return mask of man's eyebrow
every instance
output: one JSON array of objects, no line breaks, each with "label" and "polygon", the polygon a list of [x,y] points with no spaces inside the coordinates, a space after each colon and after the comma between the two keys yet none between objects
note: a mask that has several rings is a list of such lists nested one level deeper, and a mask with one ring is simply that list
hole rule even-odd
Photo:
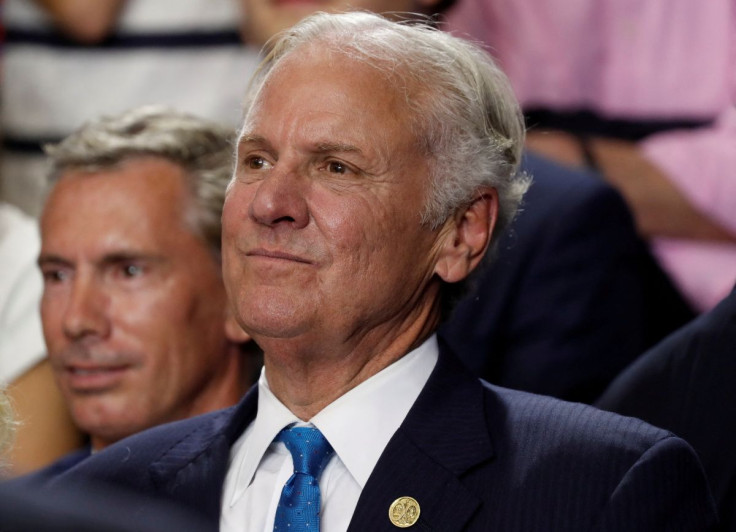
[{"label": "man's eyebrow", "polygon": [[55,264],[67,266],[72,266],[72,262],[58,255],[45,253],[47,254],[41,253],[36,262],[39,267],[48,264]]},{"label": "man's eyebrow", "polygon": [[153,254],[145,252],[129,251],[122,251],[120,252],[115,252],[104,255],[100,261],[101,264],[114,264],[124,262],[139,260],[154,261],[152,262],[163,261],[163,257]]},{"label": "man's eyebrow", "polygon": [[[105,254],[97,263],[105,265],[115,264],[128,261],[143,260],[153,262],[161,262],[166,261],[164,257],[153,253],[133,251],[121,251]],[[54,264],[68,266],[73,266],[73,262],[58,255],[52,254],[41,254],[36,262],[40,266],[47,264]]]},{"label": "man's eyebrow", "polygon": [[244,134],[239,138],[238,143],[238,147],[246,144],[256,144],[269,146],[271,144],[263,136],[255,134]]},{"label": "man's eyebrow", "polygon": [[[351,144],[336,142],[319,142],[316,146],[315,151],[319,153],[340,152],[348,152],[362,154],[362,150],[356,146]],[[263,145],[267,148],[270,147],[270,142],[262,136],[255,134],[246,134],[240,137],[238,145],[255,144]]]},{"label": "man's eyebrow", "polygon": [[362,150],[356,146],[350,144],[340,143],[324,142],[318,144],[316,151],[320,153],[338,152],[346,153],[344,152],[362,154]]}]

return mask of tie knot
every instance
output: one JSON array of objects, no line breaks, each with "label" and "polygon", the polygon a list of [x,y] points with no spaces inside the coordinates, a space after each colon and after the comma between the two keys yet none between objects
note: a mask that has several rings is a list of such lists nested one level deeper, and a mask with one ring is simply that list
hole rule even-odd
[{"label": "tie knot", "polygon": [[318,429],[309,427],[290,427],[282,430],[276,437],[274,441],[280,441],[284,443],[292,456],[295,473],[309,474],[317,480],[325,466],[334,452],[333,448]]}]

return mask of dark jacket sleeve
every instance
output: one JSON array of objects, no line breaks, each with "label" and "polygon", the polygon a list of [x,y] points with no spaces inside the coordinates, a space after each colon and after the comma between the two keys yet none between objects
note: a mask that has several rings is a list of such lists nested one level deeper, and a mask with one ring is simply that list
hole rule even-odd
[{"label": "dark jacket sleeve", "polygon": [[687,443],[673,435],[656,443],[628,470],[611,496],[594,530],[611,532],[624,530],[632,532],[667,531],[700,531],[717,530],[716,512],[714,503],[706,486],[707,482],[695,454]]}]

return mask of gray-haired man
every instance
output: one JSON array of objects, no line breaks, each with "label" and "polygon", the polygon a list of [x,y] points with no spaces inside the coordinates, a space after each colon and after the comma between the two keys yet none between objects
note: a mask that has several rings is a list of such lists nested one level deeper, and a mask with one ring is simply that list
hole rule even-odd
[{"label": "gray-haired man", "polygon": [[354,13],[342,15],[315,15],[299,23],[276,42],[251,90],[237,150],[237,164],[223,210],[223,267],[225,282],[238,322],[264,349],[265,369],[259,381],[236,408],[146,432],[107,450],[58,480],[57,485],[93,478],[118,482],[147,495],[166,495],[203,511],[220,531],[268,530],[377,531],[409,527],[424,530],[706,530],[715,518],[704,476],[692,450],[684,441],[644,423],[544,397],[493,387],[473,378],[451,353],[440,353],[434,332],[449,306],[454,290],[480,264],[494,236],[512,216],[528,181],[516,173],[525,129],[505,77],[482,50],[424,25],[394,23],[374,14]]},{"label": "gray-haired man", "polygon": [[[90,436],[91,450],[96,452],[127,436],[153,426],[222,408],[236,403],[252,380],[251,364],[242,345],[250,339],[231,318],[221,274],[220,241],[222,203],[231,171],[231,134],[227,129],[196,117],[156,107],[146,107],[90,122],[49,150],[54,184],[41,216],[42,246],[38,261],[45,281],[41,312],[48,354],[56,379],[76,424]],[[51,473],[63,470],[90,454],[88,448],[52,466]]]}]

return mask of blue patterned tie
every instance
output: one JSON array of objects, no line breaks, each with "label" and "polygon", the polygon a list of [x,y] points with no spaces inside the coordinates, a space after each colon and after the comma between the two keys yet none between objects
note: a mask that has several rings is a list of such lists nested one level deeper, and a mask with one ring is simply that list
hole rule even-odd
[{"label": "blue patterned tie", "polygon": [[319,477],[334,451],[331,446],[318,429],[306,427],[287,427],[280,432],[274,440],[283,442],[293,457],[294,473],[284,485],[277,509],[274,526],[274,532],[318,532],[320,524],[320,491],[318,481]]}]

